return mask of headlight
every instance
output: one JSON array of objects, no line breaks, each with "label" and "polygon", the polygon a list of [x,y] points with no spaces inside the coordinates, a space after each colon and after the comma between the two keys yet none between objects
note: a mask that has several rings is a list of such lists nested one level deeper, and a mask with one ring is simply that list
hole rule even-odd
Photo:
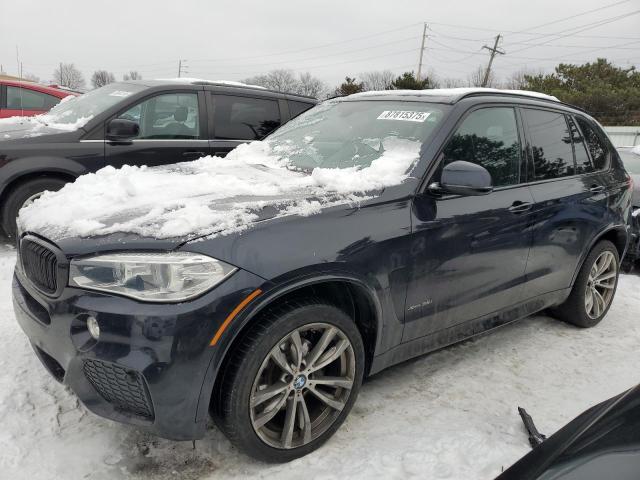
[{"label": "headlight", "polygon": [[235,272],[236,268],[223,262],[201,254],[186,252],[176,252],[174,253],[116,253],[73,259],[70,264],[69,285],[86,289],[118,294],[139,300],[153,302],[179,302],[195,297],[207,291]]}]

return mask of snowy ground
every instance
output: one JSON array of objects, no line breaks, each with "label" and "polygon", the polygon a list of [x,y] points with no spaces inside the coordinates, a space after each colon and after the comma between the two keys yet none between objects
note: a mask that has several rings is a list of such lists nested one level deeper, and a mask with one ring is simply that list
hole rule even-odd
[{"label": "snowy ground", "polygon": [[264,465],[238,453],[213,426],[204,440],[196,442],[195,450],[190,442],[177,443],[149,437],[129,427],[98,418],[81,407],[71,393],[50,378],[32,352],[13,315],[10,298],[10,283],[15,255],[10,247],[0,247],[0,473],[0,479],[169,479],[207,479],[231,477],[310,478],[369,478],[490,479],[530,450],[516,410],[518,405],[528,408],[542,432],[551,433],[589,406],[639,383],[640,345],[640,276],[623,275],[611,312],[601,325],[591,330],[580,330],[539,315],[501,329],[497,332],[394,367],[366,381],[354,409],[338,433],[320,451],[287,465]]}]

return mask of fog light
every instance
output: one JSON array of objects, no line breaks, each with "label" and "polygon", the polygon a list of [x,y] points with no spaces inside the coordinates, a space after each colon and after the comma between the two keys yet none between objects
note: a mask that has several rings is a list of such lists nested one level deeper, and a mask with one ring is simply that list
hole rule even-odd
[{"label": "fog light", "polygon": [[96,340],[98,340],[100,333],[100,328],[98,322],[96,318],[92,316],[89,316],[86,321],[88,330],[91,336]]}]

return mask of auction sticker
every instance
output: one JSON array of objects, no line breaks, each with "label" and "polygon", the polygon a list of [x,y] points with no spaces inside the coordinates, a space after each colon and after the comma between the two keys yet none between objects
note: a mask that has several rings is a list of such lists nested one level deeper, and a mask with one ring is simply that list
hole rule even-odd
[{"label": "auction sticker", "polygon": [[376,119],[393,120],[405,121],[416,122],[424,122],[430,114],[430,112],[408,111],[383,111]]}]

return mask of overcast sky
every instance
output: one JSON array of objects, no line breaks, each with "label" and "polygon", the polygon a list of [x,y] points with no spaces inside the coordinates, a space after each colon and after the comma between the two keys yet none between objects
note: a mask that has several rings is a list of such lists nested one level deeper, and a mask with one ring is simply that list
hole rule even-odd
[{"label": "overcast sky", "polygon": [[500,33],[504,36],[501,46],[507,55],[497,57],[494,65],[497,76],[503,78],[523,67],[551,70],[559,61],[580,63],[604,56],[621,66],[640,65],[640,14],[640,0],[555,0],[517,1],[508,0],[404,1],[329,0],[310,2],[283,0],[266,1],[218,0],[85,0],[81,1],[67,0],[0,0],[0,63],[8,74],[17,74],[16,45],[25,73],[35,74],[43,81],[49,81],[58,62],[73,62],[82,70],[87,81],[95,69],[108,69],[120,79],[127,70],[137,70],[146,78],[177,77],[178,60],[185,58],[189,77],[238,80],[276,68],[289,68],[299,72],[309,72],[334,86],[346,75],[355,76],[364,71],[387,69],[397,72],[416,70],[423,22],[429,25],[424,58],[426,69],[440,77],[466,78],[478,65],[487,63],[488,52],[480,47],[492,44],[492,37]]}]

